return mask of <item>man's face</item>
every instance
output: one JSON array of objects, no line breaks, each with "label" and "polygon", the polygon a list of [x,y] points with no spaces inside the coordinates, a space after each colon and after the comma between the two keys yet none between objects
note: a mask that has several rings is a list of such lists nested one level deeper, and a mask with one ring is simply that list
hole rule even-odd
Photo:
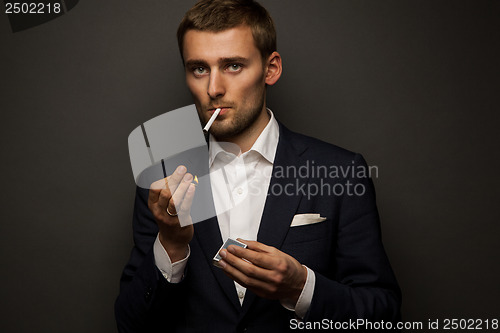
[{"label": "man's face", "polygon": [[184,37],[184,43],[183,54],[185,61],[186,82],[194,98],[199,115],[203,125],[209,120],[215,109],[220,107],[222,110],[210,129],[210,133],[219,140],[231,140],[239,136],[263,129],[262,124],[266,125],[268,117],[265,108],[265,69],[260,52],[255,45],[250,26],[239,26],[220,32],[209,32],[194,30],[188,30]]}]

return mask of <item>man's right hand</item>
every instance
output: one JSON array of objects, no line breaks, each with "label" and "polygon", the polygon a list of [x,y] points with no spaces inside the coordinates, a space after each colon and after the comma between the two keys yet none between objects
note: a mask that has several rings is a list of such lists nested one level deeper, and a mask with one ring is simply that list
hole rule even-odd
[{"label": "man's right hand", "polygon": [[[194,230],[190,213],[191,206],[195,192],[195,185],[191,183],[193,179],[192,175],[188,173],[186,167],[181,165],[177,167],[176,171],[171,175],[166,178],[158,180],[152,184],[149,192],[148,205],[159,227],[159,240],[167,252],[172,263],[185,258],[187,251],[188,245],[192,238]],[[180,221],[186,226],[181,228]]]}]

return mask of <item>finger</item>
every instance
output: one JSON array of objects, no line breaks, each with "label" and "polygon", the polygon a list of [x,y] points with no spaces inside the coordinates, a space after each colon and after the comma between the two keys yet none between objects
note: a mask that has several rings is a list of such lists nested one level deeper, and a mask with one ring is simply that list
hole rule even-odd
[{"label": "finger", "polygon": [[244,259],[259,267],[269,270],[275,268],[278,262],[276,257],[266,252],[258,252],[252,249],[244,248],[235,245],[231,245],[227,249],[229,253],[239,258]]},{"label": "finger", "polygon": [[158,203],[161,209],[166,209],[168,203],[178,184],[186,172],[187,170],[185,166],[181,165],[174,171],[174,173],[166,178],[161,179],[153,183],[151,187],[150,194],[150,198],[149,198],[152,203]]},{"label": "finger", "polygon": [[181,226],[185,226],[193,224],[192,218],[190,214],[191,204],[192,204],[195,192],[195,185],[191,183],[190,183],[187,190],[182,202],[182,203],[178,211],[177,210],[178,214],[179,222]]},{"label": "finger", "polygon": [[155,203],[159,200],[159,196],[162,190],[166,188],[166,178],[164,178],[159,180],[152,183],[150,187],[148,201],[151,203]]},{"label": "finger", "polygon": [[194,183],[190,183],[187,188],[186,192],[179,209],[178,213],[184,215],[189,215],[194,196],[196,187]]},{"label": "finger", "polygon": [[178,186],[181,182],[187,171],[186,167],[182,165],[179,165],[176,169],[171,175],[167,177],[166,184],[170,191],[170,193],[175,193],[176,190]]},{"label": "finger", "polygon": [[235,255],[230,252],[224,251],[221,251],[221,255],[226,262],[237,269],[241,272],[246,276],[260,280],[266,281],[270,281],[273,274],[272,270],[268,268],[253,264],[252,262],[247,261],[242,258]]},{"label": "finger", "polygon": [[165,215],[166,206],[171,197],[170,191],[166,185],[164,179],[162,179],[152,184],[151,189],[150,187],[148,202],[148,206],[151,211],[156,218],[160,218]]},{"label": "finger", "polygon": [[[172,193],[174,192],[178,184],[186,172],[188,170],[183,165],[179,165],[172,175],[154,182],[151,184],[150,188],[148,201],[152,203],[156,203],[160,199],[160,195],[161,191],[165,189],[169,189],[169,192]],[[170,195],[165,195],[168,197]]]},{"label": "finger", "polygon": [[257,241],[246,240],[240,239],[242,238],[237,238],[237,240],[247,245],[247,248],[256,251],[260,252],[273,253],[276,251],[276,248],[264,244]]},{"label": "finger", "polygon": [[219,263],[223,270],[226,275],[241,285],[255,292],[259,295],[262,295],[261,291],[265,291],[269,289],[268,283],[257,278],[250,277],[244,273],[224,259],[219,261]]},{"label": "finger", "polygon": [[187,190],[189,187],[193,178],[193,177],[190,173],[186,173],[183,178],[182,180],[177,187],[176,191],[173,194],[168,204],[168,208],[171,213],[177,212],[181,210],[180,209],[182,202]]},{"label": "finger", "polygon": [[167,186],[160,191],[159,197],[156,203],[156,205],[160,210],[165,211],[165,210],[169,204],[170,200],[171,202],[172,195],[170,190]]}]

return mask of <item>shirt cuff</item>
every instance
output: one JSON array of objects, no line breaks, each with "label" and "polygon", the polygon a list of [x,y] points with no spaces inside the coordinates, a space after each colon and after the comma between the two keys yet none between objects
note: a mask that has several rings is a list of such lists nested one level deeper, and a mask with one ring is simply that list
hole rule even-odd
[{"label": "shirt cuff", "polygon": [[303,265],[307,271],[307,278],[301,293],[298,299],[296,304],[286,299],[280,300],[281,305],[288,310],[293,311],[300,319],[304,318],[311,304],[314,291],[315,283],[315,276],[314,271]]},{"label": "shirt cuff", "polygon": [[153,248],[155,263],[157,267],[168,282],[175,283],[179,283],[182,279],[184,275],[184,271],[187,264],[187,261],[190,255],[190,249],[189,244],[186,257],[181,260],[176,262],[172,264],[170,258],[161,243],[157,235]]}]

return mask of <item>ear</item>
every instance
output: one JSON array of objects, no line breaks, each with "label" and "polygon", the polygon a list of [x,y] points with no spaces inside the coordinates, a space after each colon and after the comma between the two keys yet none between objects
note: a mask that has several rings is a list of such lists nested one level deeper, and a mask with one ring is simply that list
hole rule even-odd
[{"label": "ear", "polygon": [[280,54],[277,52],[273,52],[268,58],[266,66],[266,72],[265,83],[268,85],[274,85],[278,80],[281,76],[282,72],[282,60]]}]

